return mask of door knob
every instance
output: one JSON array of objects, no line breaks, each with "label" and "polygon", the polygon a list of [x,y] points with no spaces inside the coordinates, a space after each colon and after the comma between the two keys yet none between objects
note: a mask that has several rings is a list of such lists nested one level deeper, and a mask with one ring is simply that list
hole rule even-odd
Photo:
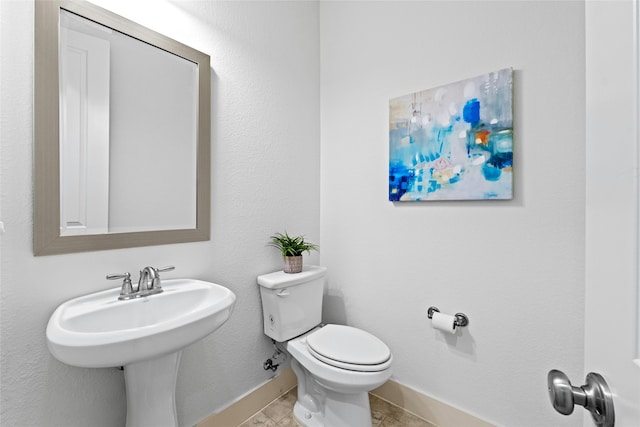
[{"label": "door knob", "polygon": [[586,377],[586,384],[580,387],[574,387],[564,373],[558,370],[551,370],[548,374],[548,390],[550,399],[553,406],[558,412],[564,415],[568,415],[572,413],[575,405],[579,405],[590,411],[597,427],[614,427],[615,419],[612,395],[606,382],[602,376],[596,373],[589,373]]}]

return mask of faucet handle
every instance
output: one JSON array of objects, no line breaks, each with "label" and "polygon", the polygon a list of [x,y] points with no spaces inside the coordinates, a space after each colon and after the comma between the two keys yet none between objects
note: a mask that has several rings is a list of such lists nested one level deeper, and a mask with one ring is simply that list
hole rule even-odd
[{"label": "faucet handle", "polygon": [[123,279],[123,282],[120,294],[118,300],[124,300],[129,299],[134,297],[134,293],[131,281],[129,272],[118,274],[119,273],[114,274],[110,274],[105,277],[109,280],[114,280]]},{"label": "faucet handle", "polygon": [[158,268],[154,268],[156,274],[152,281],[151,288],[155,290],[157,292],[161,292],[161,279],[159,274],[160,272],[164,272],[171,271],[175,269],[175,266],[164,266],[166,267]]}]

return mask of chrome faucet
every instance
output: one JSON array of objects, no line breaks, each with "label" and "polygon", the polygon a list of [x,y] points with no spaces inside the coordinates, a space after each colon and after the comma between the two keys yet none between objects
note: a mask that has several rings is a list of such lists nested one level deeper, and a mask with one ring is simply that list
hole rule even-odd
[{"label": "chrome faucet", "polygon": [[164,272],[174,270],[175,266],[169,266],[161,268],[156,268],[148,266],[141,270],[137,287],[134,289],[131,282],[129,273],[107,275],[106,278],[110,280],[119,279],[124,279],[121,291],[118,300],[124,300],[147,296],[163,292],[161,285],[160,272]]},{"label": "chrome faucet", "polygon": [[157,270],[152,267],[148,266],[141,270],[140,272],[137,290],[138,293],[142,294],[149,295],[153,293],[158,293],[162,291],[161,288],[157,288],[160,290],[155,292],[154,283],[159,276]]}]

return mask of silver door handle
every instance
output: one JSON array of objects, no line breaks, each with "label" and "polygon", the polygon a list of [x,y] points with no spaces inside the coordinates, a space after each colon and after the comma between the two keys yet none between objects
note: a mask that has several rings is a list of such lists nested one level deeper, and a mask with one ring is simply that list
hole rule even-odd
[{"label": "silver door handle", "polygon": [[615,419],[613,401],[612,395],[606,382],[602,376],[596,373],[589,373],[586,377],[586,384],[581,387],[574,387],[564,373],[558,370],[551,370],[548,374],[548,390],[550,399],[553,406],[559,413],[566,415],[572,414],[575,405],[579,405],[584,407],[591,412],[594,422],[597,427],[614,427]]}]

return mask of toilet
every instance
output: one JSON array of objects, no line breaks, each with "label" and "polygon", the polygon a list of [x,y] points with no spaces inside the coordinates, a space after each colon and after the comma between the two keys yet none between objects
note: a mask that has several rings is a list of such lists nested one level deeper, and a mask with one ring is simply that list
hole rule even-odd
[{"label": "toilet", "polygon": [[370,333],[354,327],[333,324],[321,325],[321,318],[324,281],[326,267],[306,266],[301,273],[289,274],[280,271],[258,276],[257,281],[260,289],[263,311],[264,333],[283,346],[292,358],[291,365],[298,381],[298,396],[294,408],[295,418],[306,427],[370,427],[372,423],[368,396],[368,392],[386,382],[391,375],[392,355],[386,344]]}]

